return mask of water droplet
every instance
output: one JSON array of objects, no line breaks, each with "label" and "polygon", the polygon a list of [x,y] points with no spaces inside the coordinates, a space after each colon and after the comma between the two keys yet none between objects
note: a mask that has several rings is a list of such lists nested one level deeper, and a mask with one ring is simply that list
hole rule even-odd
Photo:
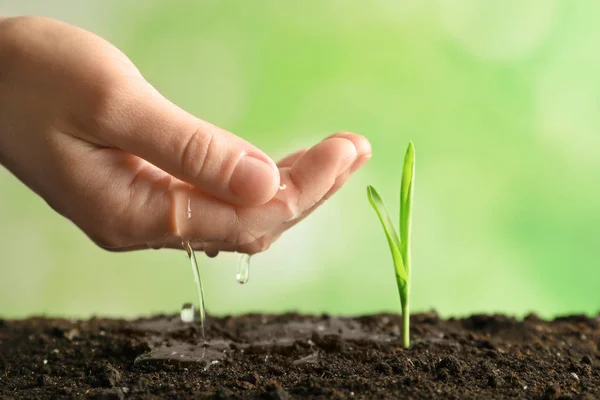
[{"label": "water droplet", "polygon": [[287,187],[287,185],[285,184],[283,184],[279,186],[279,190],[285,190]]},{"label": "water droplet", "polygon": [[251,256],[247,254],[242,254],[239,261],[238,266],[238,271],[236,277],[237,281],[241,284],[244,284],[248,282],[249,276],[249,268]]},{"label": "water droplet", "polygon": [[191,303],[185,303],[182,307],[181,309],[180,316],[182,322],[186,323],[190,323],[194,321],[195,313],[195,308],[193,304]]},{"label": "water droplet", "polygon": [[203,342],[205,342],[205,308],[203,295],[203,291],[201,282],[199,270],[196,258],[191,244],[191,240],[190,239],[183,241],[183,245],[188,255],[190,261],[195,282],[199,301],[198,307],[200,315],[200,325]]},{"label": "water droplet", "polygon": [[187,219],[191,219],[191,198],[188,198],[187,209]]}]

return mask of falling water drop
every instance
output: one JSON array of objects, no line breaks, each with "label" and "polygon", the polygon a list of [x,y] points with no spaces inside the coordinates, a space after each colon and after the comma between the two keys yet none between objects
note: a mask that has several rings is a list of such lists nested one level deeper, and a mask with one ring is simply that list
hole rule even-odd
[{"label": "falling water drop", "polygon": [[239,261],[238,266],[238,271],[236,275],[236,279],[240,284],[244,284],[248,282],[249,276],[249,268],[251,256],[247,254],[242,254]]},{"label": "falling water drop", "polygon": [[188,199],[187,208],[187,219],[191,219],[191,198]]},{"label": "falling water drop", "polygon": [[186,323],[190,323],[194,321],[195,313],[195,308],[193,304],[191,303],[185,303],[182,307],[181,309],[180,316],[182,322]]},{"label": "falling water drop", "polygon": [[190,261],[198,295],[200,319],[200,325],[203,341],[205,343],[205,307],[204,302],[203,291],[197,261],[191,243],[191,239],[186,239],[188,240],[183,241],[183,245],[188,255]]}]

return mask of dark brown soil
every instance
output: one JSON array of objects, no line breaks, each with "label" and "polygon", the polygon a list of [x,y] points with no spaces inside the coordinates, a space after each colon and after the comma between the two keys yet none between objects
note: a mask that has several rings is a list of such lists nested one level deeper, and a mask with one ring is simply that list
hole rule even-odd
[{"label": "dark brown soil", "polygon": [[401,349],[398,315],[379,315],[348,319],[327,316],[313,317],[294,315],[253,315],[209,320],[207,331],[208,347],[203,347],[198,327],[182,324],[174,315],[132,321],[97,319],[78,321],[36,318],[20,321],[0,321],[0,398],[213,398],[218,399],[365,398],[424,398],[481,398],[600,399],[600,317],[572,316],[545,322],[532,315],[521,321],[503,316],[478,315],[465,319],[442,320],[434,313],[414,316],[412,320],[412,348]]}]

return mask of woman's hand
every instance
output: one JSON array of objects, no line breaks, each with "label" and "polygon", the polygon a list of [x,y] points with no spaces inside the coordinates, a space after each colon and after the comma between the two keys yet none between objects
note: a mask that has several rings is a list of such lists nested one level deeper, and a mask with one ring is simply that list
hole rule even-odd
[{"label": "woman's hand", "polygon": [[369,159],[371,151],[368,141],[360,136],[348,133],[335,134],[309,149],[297,152],[276,164],[259,149],[238,137],[191,115],[167,100],[150,85],[126,56],[108,42],[84,30],[53,20],[37,17],[19,17],[0,20],[0,162],[60,213],[71,220],[99,245],[112,251],[166,246],[181,248],[181,238],[192,238],[194,247],[214,256],[220,250],[254,253],[265,250],[281,233],[303,218],[339,188],[352,173]]}]

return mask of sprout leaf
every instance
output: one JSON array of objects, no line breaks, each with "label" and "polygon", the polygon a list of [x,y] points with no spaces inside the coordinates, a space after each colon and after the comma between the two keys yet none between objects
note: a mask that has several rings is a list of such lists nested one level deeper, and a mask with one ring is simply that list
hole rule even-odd
[{"label": "sprout leaf", "polygon": [[402,327],[403,345],[408,348],[410,344],[410,310],[409,303],[411,260],[411,234],[413,190],[413,185],[415,173],[415,155],[414,144],[410,142],[406,151],[403,167],[400,192],[400,230],[399,235],[378,192],[371,186],[367,186],[367,195],[370,203],[377,214],[387,238],[394,264],[396,275],[396,280],[401,303],[402,315]]}]

